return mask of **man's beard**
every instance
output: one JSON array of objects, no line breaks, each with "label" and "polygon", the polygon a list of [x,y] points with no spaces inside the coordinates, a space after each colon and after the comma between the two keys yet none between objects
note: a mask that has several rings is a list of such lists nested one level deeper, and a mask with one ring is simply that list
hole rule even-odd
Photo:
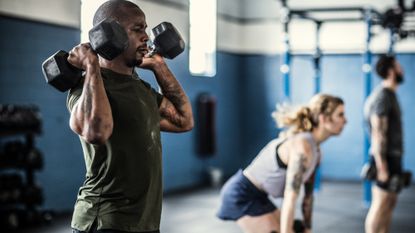
[{"label": "man's beard", "polygon": [[401,74],[396,74],[396,81],[398,84],[402,84],[404,81],[404,76]]},{"label": "man's beard", "polygon": [[131,59],[127,62],[127,66],[132,68],[139,67],[143,61],[142,57],[141,59]]}]

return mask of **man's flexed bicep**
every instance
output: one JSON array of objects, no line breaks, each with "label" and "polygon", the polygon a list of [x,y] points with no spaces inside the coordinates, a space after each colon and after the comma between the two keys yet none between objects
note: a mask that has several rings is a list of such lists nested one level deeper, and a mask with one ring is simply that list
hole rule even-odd
[{"label": "man's flexed bicep", "polygon": [[86,71],[82,88],[82,92],[79,97],[76,103],[72,103],[71,109],[70,124],[71,129],[80,136],[87,142],[93,144],[102,144],[106,142],[112,133],[113,125],[112,113],[108,98],[106,94],[96,54],[91,49],[89,44],[80,44],[70,51],[68,61],[73,65]]},{"label": "man's flexed bicep", "polygon": [[153,56],[144,58],[140,68],[152,70],[163,95],[163,98],[159,107],[160,117],[160,128],[162,131],[177,132],[183,132],[191,130],[194,124],[191,104],[189,99],[178,81],[174,75],[170,70],[162,57],[158,54],[154,54]]}]

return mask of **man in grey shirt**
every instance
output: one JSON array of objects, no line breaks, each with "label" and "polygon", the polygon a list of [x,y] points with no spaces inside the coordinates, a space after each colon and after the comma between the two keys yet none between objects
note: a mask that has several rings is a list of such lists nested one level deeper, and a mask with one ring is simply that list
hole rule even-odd
[{"label": "man in grey shirt", "polygon": [[385,55],[381,55],[376,65],[376,70],[382,81],[380,85],[375,89],[367,99],[365,103],[364,110],[365,119],[369,127],[370,131],[371,146],[370,151],[373,161],[376,165],[377,172],[376,183],[372,188],[372,202],[366,218],[365,227],[366,233],[388,232],[392,216],[392,213],[397,201],[398,190],[392,191],[388,189],[392,175],[402,174],[403,135],[402,131],[401,112],[398,100],[396,94],[397,87],[403,82],[403,71],[395,57]]}]

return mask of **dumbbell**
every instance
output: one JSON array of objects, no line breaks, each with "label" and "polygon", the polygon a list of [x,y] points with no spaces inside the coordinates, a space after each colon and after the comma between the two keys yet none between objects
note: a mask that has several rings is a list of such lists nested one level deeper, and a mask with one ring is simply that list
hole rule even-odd
[{"label": "dumbbell", "polygon": [[393,175],[387,182],[387,189],[394,192],[399,191],[403,188],[405,188],[409,186],[411,182],[412,174],[410,171],[405,171],[401,174]]},{"label": "dumbbell", "polygon": [[360,175],[360,176],[362,179],[371,180],[375,180],[377,175],[376,167],[374,162],[368,161],[370,162],[365,163],[362,168]]},{"label": "dumbbell", "polygon": [[402,174],[402,181],[403,187],[409,187],[411,183],[412,179],[412,172],[408,171],[404,171]]},{"label": "dumbbell", "polygon": [[[107,19],[94,26],[89,32],[89,39],[92,49],[99,55],[108,60],[112,60],[123,52],[128,46],[128,36],[124,29],[119,23],[112,19]],[[69,54],[63,50],[59,50],[42,63],[42,70],[47,83],[51,85],[60,91],[64,92],[76,85],[82,77],[82,70],[79,69],[71,65],[67,60]]]},{"label": "dumbbell", "polygon": [[8,204],[18,202],[21,196],[21,188],[23,184],[22,178],[20,175],[16,174],[4,174],[0,175],[0,204]]},{"label": "dumbbell", "polygon": [[41,152],[37,149],[36,148],[32,148],[27,151],[25,159],[25,163],[24,166],[29,169],[33,169],[40,170],[43,168],[44,161],[43,160],[43,156]]},{"label": "dumbbell", "polygon": [[177,29],[169,22],[163,22],[158,25],[152,29],[152,40],[149,41],[149,46],[152,50],[150,51],[149,56],[151,56],[156,53],[157,53],[164,57],[169,59],[173,59],[184,51],[185,47],[185,43]]},{"label": "dumbbell", "polygon": [[[128,38],[126,33],[122,26],[112,20],[107,20],[94,27],[89,33],[89,37],[92,49],[107,60],[111,60],[123,52],[128,45]],[[64,51],[60,50],[45,61],[42,65],[44,75],[47,82],[59,90],[64,92],[76,85],[82,77],[82,70],[74,67],[67,61],[68,54]],[[157,53],[166,58],[172,59],[184,51],[185,44],[184,41],[175,27],[170,22],[163,22],[152,29],[153,41],[149,43],[152,49],[150,56]]]},{"label": "dumbbell", "polygon": [[297,219],[295,220],[294,221],[293,228],[295,233],[303,233],[305,231],[305,227],[302,220],[298,219]]},{"label": "dumbbell", "polygon": [[[411,182],[412,174],[410,171],[405,171],[401,174],[396,174],[390,177],[388,181],[381,183],[383,182],[378,182],[378,184],[390,191],[396,192],[400,190],[409,186]],[[372,180],[376,180],[377,174],[375,163],[371,162],[364,165],[361,172],[361,176],[363,179]]]},{"label": "dumbbell", "polygon": [[23,142],[22,142],[18,140],[14,141],[10,141],[5,144],[4,149],[4,153],[2,156],[2,162],[3,160],[5,166],[12,167],[22,167],[24,163],[25,159],[25,153],[26,147]]},{"label": "dumbbell", "polygon": [[3,228],[4,227],[9,230],[15,230],[21,226],[19,212],[18,210],[2,210],[0,213],[0,224]]},{"label": "dumbbell", "polygon": [[42,204],[44,200],[43,196],[43,192],[40,186],[39,186],[35,184],[31,184],[33,185],[28,185],[24,187],[23,186],[22,200],[25,204],[30,205],[40,205]]},{"label": "dumbbell", "polygon": [[[305,228],[302,220],[298,219],[295,219],[293,225],[293,229],[295,233],[303,233],[305,230]],[[275,230],[271,231],[271,233],[277,233],[277,231],[273,231]]]}]

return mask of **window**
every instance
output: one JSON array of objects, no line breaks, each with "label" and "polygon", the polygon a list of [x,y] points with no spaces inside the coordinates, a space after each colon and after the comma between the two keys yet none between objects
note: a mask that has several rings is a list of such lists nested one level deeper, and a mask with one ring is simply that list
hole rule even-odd
[{"label": "window", "polygon": [[95,12],[101,4],[107,1],[108,0],[81,0],[81,42],[87,42],[89,41],[88,34],[89,30],[92,28],[93,24],[93,17],[95,13]]},{"label": "window", "polygon": [[216,0],[189,0],[189,10],[190,32],[189,70],[192,75],[212,77],[216,75],[216,39],[217,21]]}]

